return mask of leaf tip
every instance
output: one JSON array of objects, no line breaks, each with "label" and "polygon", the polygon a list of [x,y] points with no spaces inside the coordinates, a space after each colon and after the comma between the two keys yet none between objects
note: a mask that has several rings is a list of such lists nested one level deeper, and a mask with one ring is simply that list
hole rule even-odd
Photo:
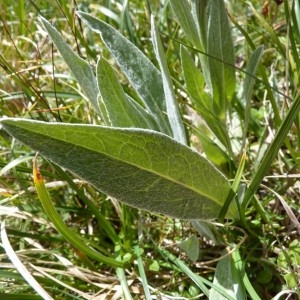
[{"label": "leaf tip", "polygon": [[38,152],[37,152],[34,158],[33,163],[33,174],[34,182],[35,184],[39,184],[43,182],[43,178],[41,174],[37,165],[37,160]]}]

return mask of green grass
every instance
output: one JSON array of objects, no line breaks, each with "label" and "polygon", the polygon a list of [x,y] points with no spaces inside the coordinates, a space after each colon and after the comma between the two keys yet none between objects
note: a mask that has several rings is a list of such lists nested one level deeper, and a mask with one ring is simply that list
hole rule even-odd
[{"label": "green grass", "polygon": [[[150,12],[155,14],[176,96],[186,129],[189,145],[206,155],[230,180],[240,202],[240,220],[225,220],[221,213],[218,222],[186,221],[138,210],[130,207],[102,193],[62,168],[39,156],[38,162],[50,199],[62,220],[51,218],[51,207],[45,212],[34,187],[32,168],[35,152],[1,130],[0,141],[0,205],[1,227],[0,256],[0,297],[7,299],[42,299],[41,287],[54,299],[88,299],[98,296],[104,299],[148,299],[165,296],[178,298],[221,299],[220,293],[229,299],[278,299],[296,299],[300,297],[299,189],[300,127],[300,79],[300,3],[296,0],[277,5],[273,0],[263,9],[260,1],[230,1],[227,7],[234,44],[234,66],[237,85],[226,109],[226,118],[218,123],[204,110],[203,89],[197,91],[190,88],[183,69],[181,44],[193,59],[199,59],[199,52],[190,38],[177,22],[169,5],[160,8],[160,1],[105,1],[101,5],[87,1],[76,4],[64,1],[21,1],[14,3],[4,0],[2,6],[0,40],[1,51],[0,58],[0,115],[54,122],[97,124],[102,122],[85,97],[82,90],[38,21],[38,15],[43,16],[53,24],[76,53],[95,67],[100,53],[111,63],[125,92],[138,102],[139,98],[97,34],[93,33],[74,13],[76,8],[91,14],[113,26],[144,52],[153,63],[158,66],[150,39]],[[113,265],[104,260],[89,256],[54,228],[56,220],[65,224],[81,242],[114,261]],[[260,62],[249,66],[251,54],[263,44],[264,50]],[[230,283],[237,282],[241,290],[234,293],[225,285]],[[16,268],[17,259],[34,278]],[[243,96],[244,88],[249,89],[249,98]],[[211,286],[219,293],[209,295]],[[217,283],[217,278],[224,283],[222,288]],[[115,262],[121,262],[116,269]]]}]

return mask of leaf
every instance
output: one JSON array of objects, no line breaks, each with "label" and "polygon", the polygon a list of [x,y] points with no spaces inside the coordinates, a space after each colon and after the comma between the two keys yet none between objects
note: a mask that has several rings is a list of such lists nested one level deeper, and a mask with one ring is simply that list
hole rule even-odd
[{"label": "leaf", "polygon": [[189,94],[196,103],[202,108],[211,109],[211,101],[206,101],[211,99],[205,96],[205,90],[204,92],[205,85],[203,76],[199,69],[195,65],[193,60],[187,49],[181,45],[180,50],[181,61],[184,78],[187,90]]},{"label": "leaf", "polygon": [[216,225],[212,223],[201,220],[196,220],[191,222],[193,226],[201,236],[205,237],[207,240],[211,240],[214,244],[219,245],[223,244],[224,242],[222,239],[222,237]]},{"label": "leaf", "polygon": [[[228,163],[230,163],[230,158],[226,152],[220,148],[220,146],[215,142],[212,140],[216,137],[210,135],[211,134],[205,126],[205,124],[201,124],[198,128],[195,128],[194,133],[199,139],[204,152],[206,156],[214,165],[218,166],[220,170],[223,168],[225,169],[228,168]],[[215,129],[219,126],[218,122],[216,121],[209,122],[209,118],[206,116],[204,116],[207,126],[209,125],[211,130],[215,133],[215,131],[218,133]]]},{"label": "leaf", "polygon": [[[223,0],[210,1],[206,0],[193,0],[190,6],[187,0],[178,1],[170,0],[170,3],[178,21],[186,35],[192,43],[194,47],[202,51],[199,55],[204,78],[207,86],[211,91],[213,96],[214,101],[210,104],[214,106],[214,112],[220,119],[224,120],[228,103],[235,89],[234,51],[232,39],[226,11]],[[207,56],[202,55],[206,52]]]},{"label": "leaf", "polygon": [[[209,0],[194,0],[191,2],[191,6],[192,14],[196,24],[198,25],[200,38],[201,48],[202,46],[201,50],[204,54],[207,50],[207,14],[206,10],[207,6]],[[207,55],[199,53],[199,56],[201,64],[201,68],[203,72],[203,76],[208,87],[210,91],[211,89],[211,84],[210,71],[208,65],[208,59]]]},{"label": "leaf", "polygon": [[234,51],[232,39],[225,6],[223,0],[217,0],[213,1],[209,1],[207,7],[207,53],[209,56],[208,61],[213,92],[214,104],[214,110],[216,115],[223,119],[225,118],[227,103],[235,90],[235,85],[236,81],[235,79],[234,58]]},{"label": "leaf", "polygon": [[180,51],[182,68],[187,90],[187,91],[197,110],[206,123],[197,127],[196,133],[200,139],[206,155],[215,165],[220,165],[228,162],[228,155],[221,150],[210,138],[211,135],[206,128],[206,125],[210,129],[223,145],[230,145],[227,130],[223,123],[212,113],[212,98],[204,89],[204,79],[202,74],[198,68],[195,65],[191,56],[185,47],[181,46]]},{"label": "leaf", "polygon": [[[183,219],[211,219],[217,216],[230,190],[230,186],[226,178],[207,160],[186,146],[163,134],[154,131],[142,129],[115,128],[91,125],[76,125],[48,123],[36,121],[17,119],[2,119],[0,121],[6,131],[19,140],[57,164],[71,171],[105,193],[134,207]],[[232,205],[229,210],[228,217],[234,217],[237,209]]]},{"label": "leaf", "polygon": [[166,100],[167,115],[170,123],[174,138],[183,144],[187,144],[185,132],[178,106],[176,101],[170,74],[167,64],[166,59],[163,48],[155,22],[154,16],[152,14],[151,19],[151,33],[152,41],[154,49],[162,74],[164,92]]},{"label": "leaf", "polygon": [[117,127],[135,127],[142,128],[157,129],[155,122],[150,114],[149,114],[141,107],[125,94],[121,85],[113,69],[107,61],[103,57],[98,61],[97,68],[97,80],[100,93],[101,97],[101,102],[105,110],[106,111],[101,113],[107,115],[109,123],[106,125],[111,125]]},{"label": "leaf", "polygon": [[181,242],[178,245],[181,250],[185,251],[188,257],[192,262],[196,262],[198,260],[199,254],[199,249],[200,247],[198,238],[194,235],[192,235],[192,236]]},{"label": "leaf", "polygon": [[183,0],[180,1],[176,0],[170,0],[170,4],[178,22],[186,35],[192,43],[192,45],[196,47],[198,49],[203,51],[203,48],[201,43],[198,29],[191,12],[191,8],[188,2],[189,1]]},{"label": "leaf", "polygon": [[[245,294],[243,287],[242,280],[242,276],[239,262],[235,260],[234,254],[229,254],[224,257],[219,261],[217,265],[213,282],[214,287],[210,290],[209,299],[214,300],[226,300],[230,298],[231,299],[246,299]],[[227,296],[226,297],[219,292],[215,288],[216,286],[222,288],[226,291]]]},{"label": "leaf", "polygon": [[236,299],[245,299],[247,298],[245,294],[246,290],[249,295],[249,298],[255,300],[261,300],[251,283],[245,271],[245,263],[243,259],[240,254],[238,249],[234,249],[236,250],[232,252],[233,268],[234,268],[233,275],[237,282],[236,287],[238,298]]},{"label": "leaf", "polygon": [[66,43],[60,34],[47,20],[42,17],[39,17],[45,29],[50,36],[53,42],[65,61],[87,97],[90,101],[97,113],[101,114],[99,107],[97,98],[99,93],[95,76],[91,67],[88,63],[79,57]]},{"label": "leaf", "polygon": [[243,149],[246,142],[247,137],[248,133],[248,128],[250,120],[251,112],[251,98],[254,84],[255,80],[255,75],[264,50],[264,46],[260,46],[252,53],[249,59],[246,70],[246,77],[245,77],[243,85],[245,101],[246,105],[245,106],[245,115],[244,130],[243,143],[241,149]]},{"label": "leaf", "polygon": [[135,46],[116,30],[111,26],[83,12],[77,12],[77,14],[92,30],[100,34],[103,41],[108,48],[122,70],[143,101],[145,106],[149,112],[151,112],[157,123],[160,129],[160,131],[170,135],[171,133],[169,125],[166,117],[164,114],[166,107],[161,75],[157,69],[145,55]]},{"label": "leaf", "polygon": [[244,96],[246,100],[246,104],[248,102],[251,97],[255,80],[255,75],[261,58],[263,53],[264,47],[263,45],[254,50],[249,59],[246,70],[246,76],[244,80],[243,86],[244,90]]}]

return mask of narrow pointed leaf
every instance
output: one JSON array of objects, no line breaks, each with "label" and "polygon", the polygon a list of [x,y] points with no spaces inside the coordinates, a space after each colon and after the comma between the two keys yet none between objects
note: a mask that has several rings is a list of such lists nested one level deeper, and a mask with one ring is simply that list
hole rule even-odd
[{"label": "narrow pointed leaf", "polygon": [[[228,153],[221,149],[219,145],[216,144],[213,140],[214,136],[210,137],[211,133],[208,130],[204,125],[200,125],[199,128],[195,129],[194,132],[196,136],[200,139],[201,145],[206,156],[212,163],[220,168],[221,168],[227,164],[230,160]],[[209,124],[211,129],[213,130],[215,126],[211,126],[211,124]],[[215,125],[217,126],[218,124],[216,121]],[[205,121],[207,122],[207,120],[204,116]],[[214,122],[213,120],[212,123]]]},{"label": "narrow pointed leaf", "polygon": [[193,220],[195,221],[191,221],[191,223],[196,230],[197,230],[200,235],[201,236],[206,238],[207,240],[211,240],[214,244],[219,245],[223,244],[224,242],[220,232],[215,224],[213,223],[202,220]]},{"label": "narrow pointed leaf", "polygon": [[146,108],[152,113],[156,120],[161,131],[167,134],[171,133],[169,125],[166,117],[164,114],[166,107],[161,76],[158,70],[144,54],[134,45],[116,30],[111,26],[102,21],[83,12],[77,12],[78,16],[94,31],[100,34],[103,41],[108,48],[122,70],[143,101]]},{"label": "narrow pointed leaf", "polygon": [[174,0],[170,0],[170,3],[173,11],[176,17],[176,18],[182,29],[191,42],[193,46],[194,46],[198,49],[203,51],[203,48],[200,42],[199,30],[198,29],[192,14],[191,12],[191,8],[187,0],[180,0],[182,1]]},{"label": "narrow pointed leaf", "polygon": [[[195,24],[197,24],[198,29],[200,37],[201,48],[200,50],[205,53],[207,52],[207,9],[208,1],[210,0],[195,0],[191,2],[191,9]],[[207,86],[211,91],[211,84],[210,71],[208,65],[208,59],[207,55],[199,53],[200,63],[201,63],[201,67],[205,81]]]},{"label": "narrow pointed leaf", "polygon": [[248,102],[252,94],[253,87],[255,80],[255,75],[260,61],[264,50],[264,46],[262,45],[254,50],[249,59],[246,70],[246,76],[243,84],[244,92],[244,96],[246,100],[246,102]]},{"label": "narrow pointed leaf", "polygon": [[205,85],[204,79],[202,74],[198,68],[196,67],[192,58],[188,51],[185,47],[181,45],[180,49],[181,63],[185,82],[187,90],[189,94],[196,103],[195,104],[202,109],[205,108],[210,111],[211,107],[211,99],[206,96],[206,92],[204,91]]},{"label": "narrow pointed leaf", "polygon": [[132,104],[134,112],[137,114],[141,124],[143,124],[143,126],[135,126],[136,128],[140,128],[151,129],[159,132],[161,130],[160,129],[152,114],[150,113],[146,110],[138,103],[127,94],[126,95],[126,96],[128,100]]},{"label": "narrow pointed leaf", "polygon": [[167,64],[166,59],[163,48],[155,22],[154,16],[152,14],[151,19],[151,33],[152,41],[157,60],[160,66],[163,83],[164,93],[166,100],[167,115],[170,123],[174,138],[183,144],[186,144],[186,137],[184,128],[177,102],[176,101],[170,74]]},{"label": "narrow pointed leaf", "polygon": [[[47,123],[36,121],[17,119],[2,119],[1,122],[5,130],[22,142],[59,165],[73,172],[102,191],[119,200],[132,206],[182,219],[209,219],[217,217],[230,189],[227,179],[206,159],[186,146],[163,134],[154,131],[142,129],[115,128],[89,125],[76,125]],[[228,217],[234,217],[236,212],[235,206],[230,207]]]},{"label": "narrow pointed leaf", "polygon": [[134,104],[132,100],[126,95],[114,71],[108,62],[103,58],[98,61],[97,68],[97,77],[98,85],[101,97],[101,101],[106,111],[107,116],[109,121],[109,125],[116,127],[130,127],[145,128],[154,129],[152,123],[154,126],[154,120],[150,120],[151,116],[145,111],[140,107],[138,103]]},{"label": "narrow pointed leaf", "polygon": [[87,97],[93,106],[96,112],[100,114],[100,111],[97,99],[98,95],[98,89],[96,79],[92,69],[90,65],[85,61],[78,56],[66,43],[60,34],[47,20],[42,17],[39,17],[44,27],[50,36],[53,42],[60,53],[76,79]]},{"label": "narrow pointed leaf", "polygon": [[249,59],[246,70],[246,76],[243,85],[245,101],[245,114],[244,129],[243,144],[241,148],[243,149],[246,142],[246,140],[248,133],[248,129],[251,113],[251,98],[254,84],[255,80],[255,75],[264,50],[264,46],[260,46],[253,52]]},{"label": "narrow pointed leaf", "polygon": [[207,20],[207,52],[209,56],[208,60],[209,64],[210,73],[213,92],[215,113],[224,120],[225,116],[227,103],[235,90],[235,71],[233,67],[234,65],[234,51],[232,38],[225,6],[223,0],[216,0],[214,1],[209,1],[207,8],[208,19]]}]

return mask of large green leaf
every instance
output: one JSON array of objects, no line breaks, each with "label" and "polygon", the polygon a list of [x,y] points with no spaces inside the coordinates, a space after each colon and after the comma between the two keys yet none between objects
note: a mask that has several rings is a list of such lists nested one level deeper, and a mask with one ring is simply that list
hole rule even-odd
[{"label": "large green leaf", "polygon": [[103,41],[108,48],[122,70],[143,101],[146,108],[152,113],[158,124],[160,131],[170,135],[171,133],[169,125],[164,112],[166,108],[162,79],[160,73],[147,57],[134,45],[121,34],[111,26],[102,21],[83,12],[77,12],[78,16],[94,31],[100,34]]},{"label": "large green leaf", "polygon": [[[216,218],[230,190],[230,186],[226,178],[206,159],[186,146],[163,134],[154,131],[142,129],[118,128],[105,127],[92,125],[73,125],[58,123],[48,123],[19,119],[2,119],[0,121],[6,131],[23,143],[33,148],[52,161],[69,170],[109,195],[132,206],[182,219],[205,219]],[[231,205],[228,217],[234,217],[236,212],[235,207]]]}]

